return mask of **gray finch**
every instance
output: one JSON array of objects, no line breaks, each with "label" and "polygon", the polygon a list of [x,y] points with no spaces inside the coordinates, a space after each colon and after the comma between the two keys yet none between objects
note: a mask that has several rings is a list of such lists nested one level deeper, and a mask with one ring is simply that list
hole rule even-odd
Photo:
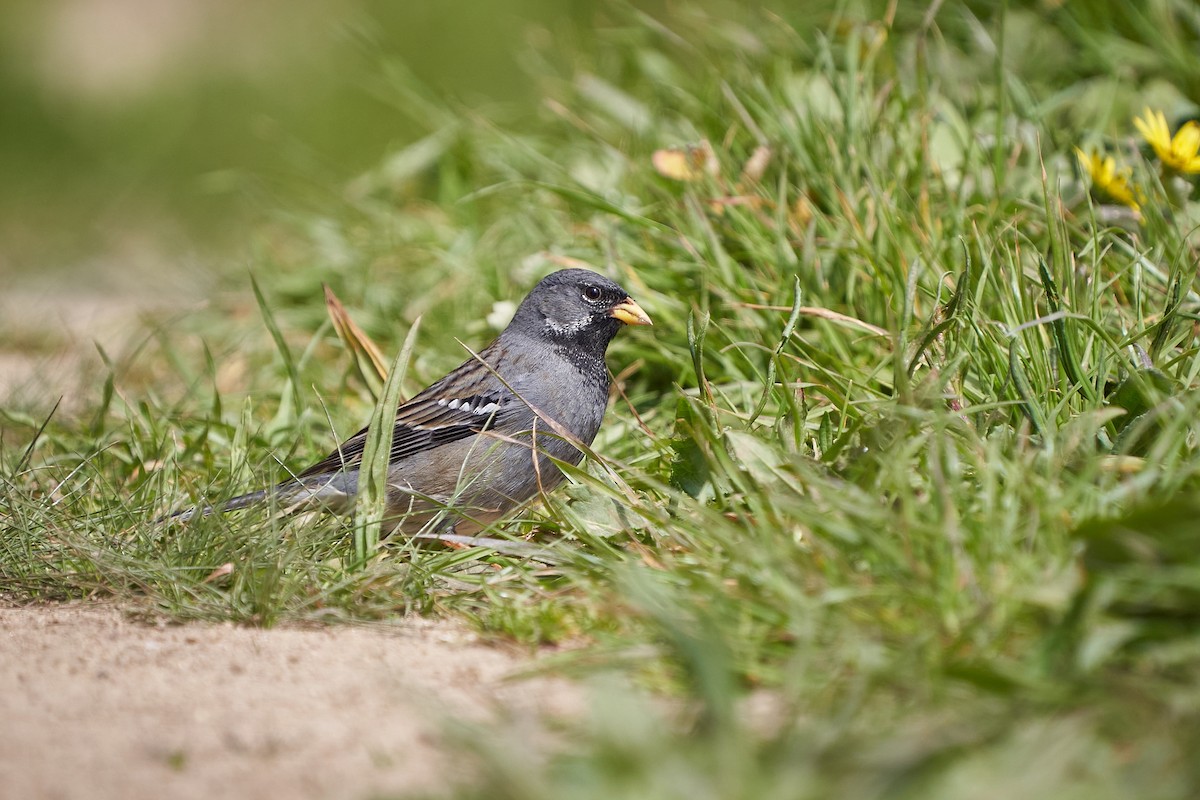
[{"label": "gray finch", "polygon": [[[564,477],[554,460],[576,465],[583,459],[579,445],[589,446],[598,432],[607,402],[610,380],[604,357],[607,347],[622,325],[651,325],[650,318],[619,285],[598,274],[582,269],[565,269],[547,276],[525,297],[507,328],[487,347],[398,408],[392,436],[388,473],[387,528],[416,533],[423,528],[468,536],[558,485]],[[366,432],[364,428],[321,461],[276,486],[234,498],[220,507],[226,512],[270,500],[291,511],[317,507],[341,514],[354,508]],[[191,517],[190,509],[175,516]]]}]

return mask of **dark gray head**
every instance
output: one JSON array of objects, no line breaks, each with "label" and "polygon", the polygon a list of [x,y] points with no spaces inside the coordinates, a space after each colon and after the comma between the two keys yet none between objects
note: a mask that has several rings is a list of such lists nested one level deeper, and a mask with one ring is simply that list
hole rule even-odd
[{"label": "dark gray head", "polygon": [[551,274],[538,283],[520,305],[505,334],[518,333],[552,343],[583,355],[602,357],[607,346],[622,325],[651,325],[651,320],[618,284],[599,274],[584,269],[564,269]]}]

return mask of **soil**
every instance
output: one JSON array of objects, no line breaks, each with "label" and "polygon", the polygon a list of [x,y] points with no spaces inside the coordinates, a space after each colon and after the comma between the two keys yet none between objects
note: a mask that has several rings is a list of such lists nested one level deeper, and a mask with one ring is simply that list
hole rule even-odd
[{"label": "soil", "polygon": [[501,712],[511,722],[579,713],[580,697],[576,685],[546,675],[509,680],[535,663],[528,654],[483,643],[463,623],[413,619],[385,626],[257,629],[210,623],[145,623],[112,605],[75,604],[0,609],[0,798],[34,798],[361,798],[447,790],[469,773],[441,736],[449,719],[483,722]]}]

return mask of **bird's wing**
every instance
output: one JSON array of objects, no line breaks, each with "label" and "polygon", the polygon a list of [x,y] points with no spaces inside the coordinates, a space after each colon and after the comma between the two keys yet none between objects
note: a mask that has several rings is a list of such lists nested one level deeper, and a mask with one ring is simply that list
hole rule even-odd
[{"label": "bird's wing", "polygon": [[[448,397],[444,394],[423,393],[398,408],[392,438],[390,461],[394,463],[419,453],[492,429],[511,413],[525,407],[506,389],[481,390],[464,397]],[[367,435],[365,427],[344,443],[334,452],[294,477],[301,478],[360,468]]]}]

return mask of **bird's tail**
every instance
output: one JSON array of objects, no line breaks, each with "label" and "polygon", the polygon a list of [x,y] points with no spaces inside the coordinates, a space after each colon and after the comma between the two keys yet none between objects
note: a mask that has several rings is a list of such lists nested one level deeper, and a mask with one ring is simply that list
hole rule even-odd
[{"label": "bird's tail", "polygon": [[322,474],[286,481],[275,486],[234,497],[222,504],[199,506],[189,509],[183,509],[161,518],[157,522],[176,521],[185,522],[195,516],[205,516],[217,512],[227,512],[242,509],[270,500],[287,513],[315,508],[319,508],[336,513],[343,513],[352,508],[357,492],[357,473],[339,473]]},{"label": "bird's tail", "polygon": [[159,518],[155,522],[163,522],[174,521],[185,522],[196,516],[206,516],[217,511],[226,512],[246,508],[264,501],[271,494],[271,490],[262,489],[235,497],[218,506],[206,505],[180,510]]}]

